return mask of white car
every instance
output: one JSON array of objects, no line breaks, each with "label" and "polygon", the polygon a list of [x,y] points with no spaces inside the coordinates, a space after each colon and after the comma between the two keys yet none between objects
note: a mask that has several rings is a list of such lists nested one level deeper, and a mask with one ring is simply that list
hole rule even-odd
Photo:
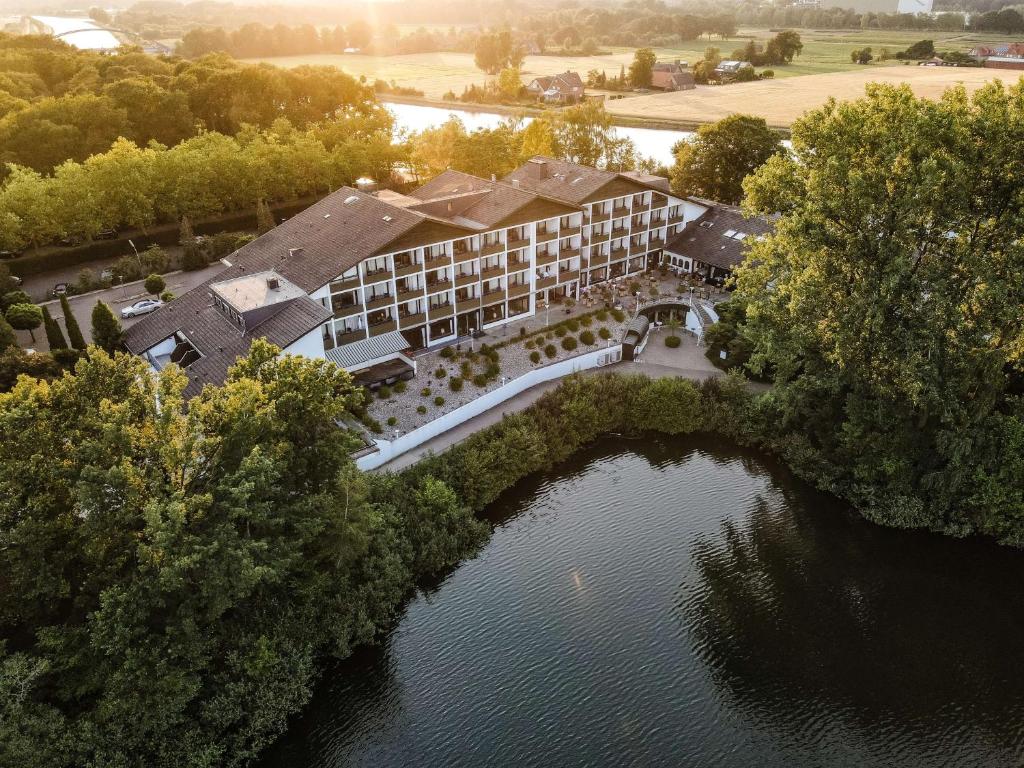
[{"label": "white car", "polygon": [[147,314],[154,311],[164,304],[162,301],[154,299],[144,299],[121,309],[121,315],[122,319],[126,319]]}]

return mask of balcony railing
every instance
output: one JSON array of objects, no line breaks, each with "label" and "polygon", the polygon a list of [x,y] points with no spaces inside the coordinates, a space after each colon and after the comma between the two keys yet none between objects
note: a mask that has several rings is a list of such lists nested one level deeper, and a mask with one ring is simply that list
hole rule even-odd
[{"label": "balcony railing", "polygon": [[479,258],[480,252],[477,250],[470,250],[472,249],[459,252],[455,252],[454,259],[457,264]]},{"label": "balcony railing", "polygon": [[549,277],[538,277],[535,283],[536,289],[539,290],[556,285],[557,279],[554,275]]},{"label": "balcony railing", "polygon": [[590,262],[591,266],[598,266],[603,265],[608,263],[609,258],[607,254],[599,253],[592,253],[590,257]]},{"label": "balcony railing", "polygon": [[610,258],[612,262],[617,260],[626,258],[628,252],[626,248],[619,248],[611,251]]},{"label": "balcony railing", "polygon": [[390,294],[380,295],[366,301],[366,308],[370,310],[391,305],[394,301],[394,296]]},{"label": "balcony railing", "polygon": [[684,215],[681,213],[673,215],[669,215],[668,222],[670,224],[675,224],[682,223],[684,219]]},{"label": "balcony railing", "polygon": [[338,319],[348,317],[359,313],[363,311],[363,304],[357,303],[333,308],[333,316]]},{"label": "balcony railing", "polygon": [[454,312],[454,306],[451,302],[435,306],[429,308],[429,315],[431,320],[443,319],[443,318],[451,316]]},{"label": "balcony railing", "polygon": [[624,218],[630,215],[631,211],[631,208],[627,206],[621,206],[613,208],[612,213],[613,218]]},{"label": "balcony railing", "polygon": [[422,269],[423,265],[416,262],[411,262],[406,264],[400,264],[396,263],[395,268],[395,273],[396,277],[401,277],[420,272]]},{"label": "balcony railing", "polygon": [[509,273],[520,271],[530,267],[530,261],[527,257],[520,260],[509,261],[507,268]]},{"label": "balcony railing", "polygon": [[426,314],[421,312],[400,316],[399,321],[399,327],[403,330],[426,322]]},{"label": "balcony railing", "polygon": [[358,341],[364,340],[366,337],[366,331],[362,329],[355,330],[343,333],[338,333],[336,336],[336,342],[338,346],[340,346]]},{"label": "balcony railing", "polygon": [[601,212],[600,210],[595,209],[591,212],[590,219],[591,223],[607,221],[610,218],[611,214],[610,212]]},{"label": "balcony railing", "polygon": [[558,279],[560,283],[568,282],[579,278],[580,274],[579,269],[567,269],[560,271]]},{"label": "balcony railing", "polygon": [[407,290],[399,290],[397,297],[398,303],[403,303],[412,300],[422,298],[424,295],[424,290],[421,286],[415,288],[411,288]]},{"label": "balcony railing", "polygon": [[470,273],[468,274],[460,274],[456,275],[455,284],[457,288],[466,286],[472,284],[474,284],[479,281],[479,275],[475,273]]},{"label": "balcony railing", "polygon": [[432,256],[428,254],[425,257],[424,263],[428,269],[431,268],[435,268],[441,265],[446,265],[451,263],[451,258],[448,253],[442,251],[442,252],[436,255]]},{"label": "balcony railing", "polygon": [[579,234],[581,230],[581,226],[569,226],[567,227],[561,227],[559,231],[559,237],[568,237],[573,236]]},{"label": "balcony railing", "polygon": [[535,257],[535,261],[536,265],[540,266],[552,263],[557,259],[557,253],[542,253],[538,252]]},{"label": "balcony railing", "polygon": [[515,238],[509,240],[508,245],[508,250],[511,251],[528,246],[530,242],[528,238]]},{"label": "balcony railing", "polygon": [[391,278],[392,274],[390,269],[381,269],[365,275],[363,280],[364,284],[368,285],[380,282]]},{"label": "balcony railing", "polygon": [[449,280],[436,280],[427,283],[427,293],[431,294],[450,289],[453,283]]},{"label": "balcony railing", "polygon": [[482,297],[482,306],[487,306],[502,302],[506,299],[506,291],[503,289],[496,289],[484,294]]},{"label": "balcony railing", "polygon": [[509,298],[514,298],[530,293],[530,286],[528,282],[523,284],[513,284],[508,287],[508,294]]},{"label": "balcony railing", "polygon": [[536,239],[538,243],[547,242],[553,239],[557,236],[557,231],[553,229],[549,230],[538,230],[536,235]]},{"label": "balcony railing", "polygon": [[571,249],[573,248],[566,249],[562,248],[559,253],[559,259],[562,260],[578,257],[580,254],[580,249]]},{"label": "balcony railing", "polygon": [[501,276],[505,274],[505,269],[501,265],[497,265],[484,269],[482,269],[480,275],[482,280],[492,279]]},{"label": "balcony railing", "polygon": [[351,290],[359,287],[360,283],[358,277],[354,277],[349,279],[334,282],[330,284],[330,290],[335,293],[348,290]]},{"label": "balcony railing", "polygon": [[610,233],[598,233],[594,232],[590,236],[589,242],[593,245],[603,243],[608,241],[610,237]]},{"label": "balcony railing", "polygon": [[495,243],[485,244],[482,247],[480,252],[482,256],[487,256],[502,252],[505,250],[505,243],[500,241]]},{"label": "balcony railing", "polygon": [[648,202],[638,202],[634,200],[632,207],[633,213],[649,211],[652,205]]},{"label": "balcony railing", "polygon": [[369,335],[372,337],[396,330],[397,326],[395,321],[392,317],[369,326]]}]

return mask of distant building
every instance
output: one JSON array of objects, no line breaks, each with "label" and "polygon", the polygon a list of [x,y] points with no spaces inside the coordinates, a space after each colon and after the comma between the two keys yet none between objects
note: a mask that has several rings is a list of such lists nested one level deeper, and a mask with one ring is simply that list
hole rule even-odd
[{"label": "distant building", "polygon": [[856,13],[917,14],[932,14],[933,0],[819,0],[818,7],[827,8],[853,9]]},{"label": "distant building", "polygon": [[1024,70],[1024,43],[1016,43],[1002,44],[990,46],[978,46],[969,51],[969,55],[982,63],[987,68],[1011,69],[1016,70]]},{"label": "distant building", "polygon": [[530,94],[547,102],[562,103],[575,103],[583,100],[585,93],[585,87],[582,79],[578,73],[571,71],[567,71],[560,74],[535,78],[527,86],[527,90]]},{"label": "distant building", "polygon": [[20,26],[22,34],[49,35],[61,40],[78,49],[105,52],[114,52],[128,39],[121,32],[102,27],[93,19],[83,18],[48,16],[27,16],[22,18]]},{"label": "distant building", "polygon": [[718,79],[726,80],[731,79],[736,77],[741,69],[748,68],[753,68],[749,62],[732,60],[721,61],[715,68],[714,73]]},{"label": "distant building", "polygon": [[672,62],[655,62],[652,73],[652,87],[667,91],[691,90],[695,88],[695,81],[692,73],[687,70],[687,64],[678,60]]}]

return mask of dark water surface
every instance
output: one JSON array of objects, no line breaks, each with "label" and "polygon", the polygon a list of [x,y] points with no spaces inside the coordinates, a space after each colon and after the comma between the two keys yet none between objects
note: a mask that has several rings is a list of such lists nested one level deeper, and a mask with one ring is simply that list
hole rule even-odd
[{"label": "dark water surface", "polygon": [[1018,766],[1024,755],[1024,553],[984,543],[878,528],[798,481],[770,459],[707,439],[625,441],[609,437],[552,472],[521,483],[488,510],[496,530],[480,556],[457,569],[435,591],[414,599],[384,645],[331,668],[311,704],[263,762],[263,767],[434,766]]}]

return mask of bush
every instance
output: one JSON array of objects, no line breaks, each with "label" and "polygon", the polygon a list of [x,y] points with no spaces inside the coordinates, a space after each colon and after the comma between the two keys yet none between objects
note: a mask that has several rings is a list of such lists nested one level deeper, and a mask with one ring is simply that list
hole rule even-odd
[{"label": "bush", "polygon": [[404,393],[407,389],[407,382],[399,380],[394,386],[394,391],[399,394]]},{"label": "bush", "polygon": [[541,359],[541,354],[535,350],[530,353],[529,358],[532,363],[535,364],[539,363]]},{"label": "bush", "polygon": [[566,320],[565,324],[567,328],[570,332],[575,333],[579,331],[580,325],[577,319],[572,319]]},{"label": "bush", "polygon": [[432,391],[430,387],[424,387],[421,391],[421,396],[425,397],[429,397],[432,393]]},{"label": "bush", "polygon": [[376,434],[380,434],[382,432],[382,428],[379,422],[375,419],[371,417],[367,417],[364,422],[370,431]]},{"label": "bush", "polygon": [[673,335],[666,337],[665,342],[665,346],[671,348],[678,348],[681,343],[681,337]]},{"label": "bush", "polygon": [[447,374],[447,370],[443,367],[439,367],[435,370],[434,374],[437,379],[443,379]]},{"label": "bush", "polygon": [[445,398],[441,396],[436,396],[434,399],[434,404],[439,407],[443,406],[445,402]]},{"label": "bush", "polygon": [[475,386],[482,388],[487,386],[488,380],[485,374],[481,373],[477,373],[472,380]]},{"label": "bush", "polygon": [[585,327],[590,327],[593,322],[593,317],[590,315],[585,315],[579,318],[580,324]]},{"label": "bush", "polygon": [[416,409],[417,413],[422,415],[426,413],[427,412],[427,408],[423,405],[419,405]]},{"label": "bush", "polygon": [[449,378],[449,387],[452,392],[458,392],[462,390],[464,381],[465,380],[461,377],[454,376]]},{"label": "bush", "polygon": [[497,363],[491,362],[486,367],[485,371],[485,375],[488,379],[492,380],[496,379],[500,372],[500,367]]},{"label": "bush", "polygon": [[607,320],[608,316],[608,311],[604,309],[600,309],[595,313],[595,317],[598,321],[603,322]]},{"label": "bush", "polygon": [[603,340],[607,340],[611,338],[611,334],[610,330],[606,327],[601,327],[598,331],[598,336]]},{"label": "bush", "polygon": [[533,349],[535,345],[534,341],[532,340],[528,340],[524,342],[524,348],[527,349]]},{"label": "bush", "polygon": [[558,325],[555,329],[555,335],[560,338],[564,337],[567,333],[567,329],[562,325]]},{"label": "bush", "polygon": [[573,336],[567,336],[562,339],[561,344],[562,348],[567,351],[572,351],[576,349],[578,344],[577,339]]},{"label": "bush", "polygon": [[554,358],[557,354],[557,348],[552,344],[547,344],[544,348],[544,354],[550,359]]},{"label": "bush", "polygon": [[524,326],[520,326],[519,331],[519,335],[522,339],[523,338],[527,335],[526,327]]},{"label": "bush", "polygon": [[473,372],[471,363],[467,360],[468,361],[463,361],[460,367],[460,371],[462,378],[467,379],[471,378]]},{"label": "bush", "polygon": [[453,347],[446,347],[441,350],[440,355],[442,358],[449,359],[453,359],[456,355],[455,351]]},{"label": "bush", "polygon": [[390,416],[387,420],[387,424],[390,426],[394,426],[396,425],[398,420],[395,416]]},{"label": "bush", "polygon": [[392,391],[390,387],[386,385],[382,385],[377,391],[377,395],[379,399],[384,400],[390,398],[392,394]]},{"label": "bush", "polygon": [[614,318],[616,322],[622,322],[625,318],[625,314],[622,310],[618,309],[612,309],[611,312],[612,317]]},{"label": "bush", "polygon": [[548,340],[552,340],[554,337],[554,333],[550,331],[545,334],[545,339]]},{"label": "bush", "polygon": [[579,341],[583,344],[589,346],[595,344],[595,337],[593,332],[589,330],[584,330],[579,336]]}]

